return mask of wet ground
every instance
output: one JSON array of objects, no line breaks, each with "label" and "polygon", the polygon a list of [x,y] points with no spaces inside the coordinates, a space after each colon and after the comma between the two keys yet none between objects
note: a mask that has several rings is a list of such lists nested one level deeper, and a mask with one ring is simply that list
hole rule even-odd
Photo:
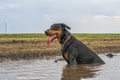
[{"label": "wet ground", "polygon": [[100,54],[99,56],[104,60],[106,64],[102,65],[76,65],[68,66],[66,62],[62,60],[55,62],[56,58],[57,59],[61,57],[59,56],[50,57],[41,59],[23,60],[16,61],[10,60],[5,60],[1,62],[0,63],[0,80],[119,80],[120,78],[120,54],[117,53],[113,58],[109,58],[105,55],[107,54]]}]

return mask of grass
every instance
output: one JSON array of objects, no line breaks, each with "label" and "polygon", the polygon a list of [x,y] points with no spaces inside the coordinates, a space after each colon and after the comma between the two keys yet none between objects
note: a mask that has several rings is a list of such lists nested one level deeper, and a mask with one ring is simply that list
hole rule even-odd
[{"label": "grass", "polygon": [[[46,34],[0,34],[0,58],[16,58],[14,59],[19,58],[17,59],[22,58],[33,58],[42,56],[51,55],[61,55],[61,53],[60,48],[61,48],[60,44],[56,41],[55,41],[49,46],[47,46],[46,42],[47,36],[44,35]],[[97,53],[115,52],[120,52],[120,34],[83,34],[77,33],[79,34],[72,34],[79,40],[80,40],[90,48],[96,52]]]},{"label": "grass", "polygon": [[38,40],[38,39],[42,41],[42,40],[46,40],[47,36],[44,35],[46,34],[0,34],[0,41],[6,41],[19,40]]},{"label": "grass", "polygon": [[47,37],[43,34],[0,34],[0,38],[37,38],[42,37],[40,38],[45,38]]},{"label": "grass", "polygon": [[[32,34],[0,34],[0,42],[12,41],[16,40],[19,41],[17,40],[28,41],[32,41],[30,40],[35,41],[44,41],[48,38],[47,37],[46,35],[42,33],[37,33],[39,34],[35,33],[37,34],[33,33],[34,34],[30,33]],[[105,39],[120,39],[120,34],[86,34],[80,33],[76,33],[72,35],[76,37],[76,38],[81,40],[86,39],[100,39],[98,40]]]},{"label": "grass", "polygon": [[76,36],[75,37],[88,38],[120,38],[120,34],[83,34],[77,33],[72,35]]},{"label": "grass", "polygon": [[[0,34],[0,38],[43,38],[43,39],[48,37],[44,35],[46,34],[39,33],[41,34]],[[120,38],[120,34],[90,34],[80,33],[79,33],[72,34],[76,37],[87,38]]]}]

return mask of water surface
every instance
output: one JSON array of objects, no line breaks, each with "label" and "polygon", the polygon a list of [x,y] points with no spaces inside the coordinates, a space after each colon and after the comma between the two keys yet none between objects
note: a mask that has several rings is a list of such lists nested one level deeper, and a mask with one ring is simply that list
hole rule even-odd
[{"label": "water surface", "polygon": [[109,58],[103,54],[98,55],[104,60],[106,64],[104,65],[76,65],[68,66],[66,62],[62,60],[62,61],[55,62],[56,59],[60,58],[60,56],[56,56],[47,58],[40,59],[24,60],[15,61],[11,60],[5,60],[1,62],[0,63],[0,80],[119,80],[120,78],[120,54],[114,54],[117,55],[112,58]]}]

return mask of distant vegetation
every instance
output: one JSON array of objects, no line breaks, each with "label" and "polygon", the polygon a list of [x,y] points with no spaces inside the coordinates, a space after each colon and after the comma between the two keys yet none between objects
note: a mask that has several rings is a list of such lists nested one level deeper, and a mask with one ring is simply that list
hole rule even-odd
[{"label": "distant vegetation", "polygon": [[[79,33],[72,34],[76,37],[87,38],[120,38],[120,34],[86,34],[80,33]],[[48,37],[44,35],[46,34],[0,34],[0,38],[46,38]]]},{"label": "distant vegetation", "polygon": [[89,38],[120,38],[120,34],[81,34],[77,33],[72,35],[76,36],[74,37],[78,37]]},{"label": "distant vegetation", "polygon": [[[57,55],[61,55],[61,50],[60,52],[61,45],[56,40],[54,41],[53,42],[49,47],[46,42],[47,38],[48,37],[44,34],[34,34],[30,33],[32,34],[0,34],[0,59],[2,58],[19,59],[28,59],[41,57],[48,56]],[[97,53],[109,53],[113,52],[117,53],[120,52],[120,34],[87,34],[77,33],[79,34],[75,33],[77,34],[73,34],[77,39],[81,41]]]},{"label": "distant vegetation", "polygon": [[45,38],[47,37],[43,34],[0,34],[0,38],[35,38],[42,37],[40,38]]}]

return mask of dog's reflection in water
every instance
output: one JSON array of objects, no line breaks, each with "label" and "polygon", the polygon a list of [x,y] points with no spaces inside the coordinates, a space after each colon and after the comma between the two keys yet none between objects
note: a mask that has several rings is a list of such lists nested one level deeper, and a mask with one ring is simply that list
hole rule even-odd
[{"label": "dog's reflection in water", "polygon": [[99,71],[99,69],[100,65],[89,65],[85,64],[83,65],[69,65],[65,66],[65,68],[63,70],[62,76],[61,80],[82,80],[83,79],[95,77],[97,71]]}]

